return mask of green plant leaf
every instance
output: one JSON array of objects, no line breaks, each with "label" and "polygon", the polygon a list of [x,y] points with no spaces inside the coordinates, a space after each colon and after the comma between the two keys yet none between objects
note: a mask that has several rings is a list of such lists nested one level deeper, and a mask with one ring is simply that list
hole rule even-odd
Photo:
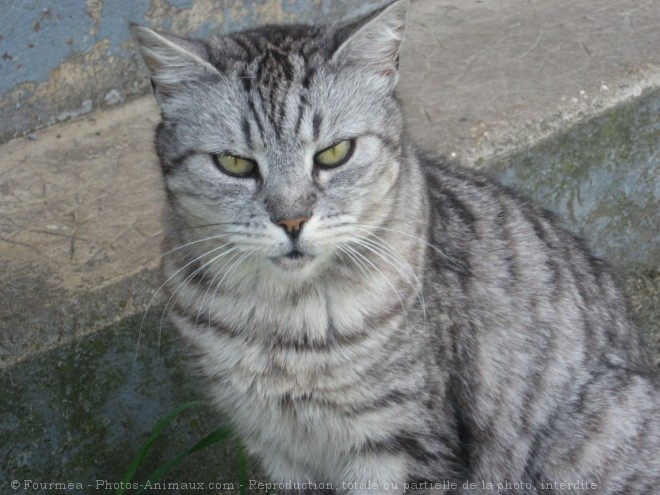
[{"label": "green plant leaf", "polygon": [[240,439],[241,438],[236,437],[236,448],[238,456],[239,466],[239,487],[240,495],[247,495],[247,488],[248,484],[247,473],[247,457],[245,452],[245,448]]},{"label": "green plant leaf", "polygon": [[136,456],[128,470],[122,479],[121,488],[116,491],[114,495],[124,495],[126,490],[125,486],[131,481],[138,468],[155,442],[161,435],[163,431],[171,421],[184,412],[191,408],[204,404],[202,401],[191,401],[183,404],[158,422],[152,431],[148,439],[144,444]]},{"label": "green plant leaf", "polygon": [[[219,428],[198,442],[196,444],[166,463],[161,466],[151,475],[146,483],[153,484],[161,478],[174,467],[191,454],[197,451],[212,445],[223,441],[232,436],[233,432],[230,426],[226,425]],[[144,492],[145,488],[143,487],[135,493],[138,495]]]}]

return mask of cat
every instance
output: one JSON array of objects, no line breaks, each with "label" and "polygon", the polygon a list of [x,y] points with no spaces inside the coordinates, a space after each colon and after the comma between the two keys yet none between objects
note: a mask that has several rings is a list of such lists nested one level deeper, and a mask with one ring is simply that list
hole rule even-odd
[{"label": "cat", "polygon": [[269,26],[196,40],[132,26],[163,116],[155,135],[167,196],[164,274],[173,305],[172,320],[192,349],[216,406],[228,417],[279,493],[534,493],[548,489],[556,493],[653,494],[660,490],[660,385],[641,338],[610,272],[547,212],[486,177],[418,150],[407,135],[396,95],[399,51],[407,21],[410,0],[397,0],[346,26]]}]

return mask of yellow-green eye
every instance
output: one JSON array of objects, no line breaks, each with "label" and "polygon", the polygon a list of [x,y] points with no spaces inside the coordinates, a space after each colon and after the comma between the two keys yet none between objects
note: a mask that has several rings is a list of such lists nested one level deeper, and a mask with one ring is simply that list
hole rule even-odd
[{"label": "yellow-green eye", "polygon": [[254,175],[257,170],[257,164],[252,160],[247,159],[231,155],[221,154],[213,154],[213,159],[216,165],[220,170],[228,175],[236,177],[246,177]]},{"label": "yellow-green eye", "polygon": [[345,140],[335,144],[332,146],[317,153],[314,158],[315,164],[324,168],[334,168],[344,164],[351,158],[354,148],[354,140]]}]

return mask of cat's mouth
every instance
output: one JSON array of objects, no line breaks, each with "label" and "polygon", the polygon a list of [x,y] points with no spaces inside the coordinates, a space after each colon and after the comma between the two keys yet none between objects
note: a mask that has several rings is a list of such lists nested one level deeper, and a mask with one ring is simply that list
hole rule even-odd
[{"label": "cat's mouth", "polygon": [[306,255],[297,249],[293,249],[293,250],[286,254],[285,257],[289,259],[294,260],[302,258],[306,256]]},{"label": "cat's mouth", "polygon": [[307,263],[314,258],[310,255],[306,254],[295,248],[284,255],[272,258],[271,259],[275,265],[285,270],[290,271],[302,269]]}]

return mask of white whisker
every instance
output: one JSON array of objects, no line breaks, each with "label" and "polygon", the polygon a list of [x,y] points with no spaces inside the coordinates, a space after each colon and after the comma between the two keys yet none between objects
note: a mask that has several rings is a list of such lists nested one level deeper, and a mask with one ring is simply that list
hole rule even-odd
[{"label": "white whisker", "polygon": [[402,235],[414,239],[431,248],[446,259],[450,258],[438,247],[428,242],[427,240],[409,233],[391,228],[375,226],[366,224],[355,224],[354,223],[355,227],[360,227],[373,230],[382,230]]},{"label": "white whisker", "polygon": [[[372,237],[359,237],[360,241],[365,248],[369,249],[396,269],[410,286],[414,289],[420,302],[423,314],[424,328],[426,333],[428,330],[428,324],[425,300],[423,291],[424,287],[422,281],[420,281],[411,265],[388,243],[383,239],[369,231]],[[361,229],[367,233],[367,229]],[[412,277],[413,281],[408,277]],[[401,270],[405,270],[405,273]]]},{"label": "white whisker", "polygon": [[[209,267],[213,267],[217,263],[223,258],[238,250],[236,247],[232,247],[232,248],[216,256],[212,259],[204,264],[184,279],[174,291],[165,306],[161,315],[161,319],[160,324],[161,328],[166,317],[168,319],[175,306],[174,302],[170,307],[170,303],[179,290],[191,279],[198,273]],[[186,310],[190,307],[191,303],[187,303],[183,309]],[[201,280],[200,279],[194,289],[198,290]],[[229,245],[228,243],[222,247]]]},{"label": "white whisker", "polygon": [[[133,367],[135,365],[137,358],[142,331],[148,312],[157,294],[175,277],[182,271],[192,264],[193,264],[208,255],[225,247],[230,244],[225,244],[208,251],[189,262],[177,270],[162,284],[159,287],[152,296],[143,315],[139,328],[138,335],[133,363]],[[159,329],[159,340],[160,338],[160,329],[162,329],[162,317]],[[176,292],[176,289],[168,301],[169,302]],[[193,275],[197,273],[197,270]],[[165,307],[167,309],[167,303]]]},{"label": "white whisker", "polygon": [[[208,313],[209,315],[209,320],[211,320],[212,306],[216,296],[218,290],[224,281],[236,268],[241,262],[249,256],[255,252],[253,251],[249,251],[238,257],[224,274],[217,284],[215,284],[215,288],[212,295],[210,300]],[[196,327],[200,314],[203,309],[203,305],[209,290],[214,286],[214,282],[220,272],[220,270],[213,279],[209,285],[209,287],[203,298],[199,308],[195,323],[195,327]],[[224,269],[230,261],[228,261],[222,268],[221,270],[225,270]]]},{"label": "white whisker", "polygon": [[398,299],[400,303],[403,313],[407,331],[410,330],[407,312],[403,300],[400,295],[400,294],[394,285],[390,280],[382,271],[379,267],[368,258],[358,251],[347,245],[345,247],[350,250],[358,257],[363,260],[375,269],[383,278],[387,284],[391,287]]}]

